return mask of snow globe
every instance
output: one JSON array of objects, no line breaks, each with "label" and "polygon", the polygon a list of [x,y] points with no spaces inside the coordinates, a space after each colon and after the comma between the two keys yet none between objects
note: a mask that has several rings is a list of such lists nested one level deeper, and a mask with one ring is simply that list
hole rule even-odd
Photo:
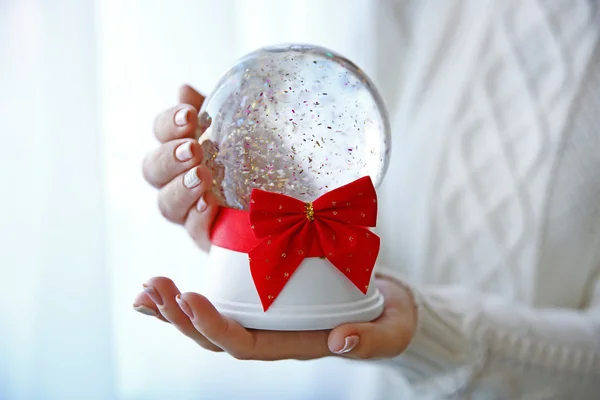
[{"label": "snow globe", "polygon": [[207,296],[219,311],[249,328],[273,330],[309,330],[330,329],[343,323],[369,321],[378,317],[383,309],[383,297],[372,282],[373,270],[379,249],[379,238],[367,228],[375,226],[377,215],[376,187],[380,184],[386,171],[390,150],[390,126],[383,103],[371,80],[351,61],[327,49],[310,45],[286,44],[262,48],[243,57],[221,77],[212,93],[207,97],[199,113],[198,139],[204,150],[204,162],[213,172],[213,189],[222,206],[211,230],[212,247],[209,253]]}]

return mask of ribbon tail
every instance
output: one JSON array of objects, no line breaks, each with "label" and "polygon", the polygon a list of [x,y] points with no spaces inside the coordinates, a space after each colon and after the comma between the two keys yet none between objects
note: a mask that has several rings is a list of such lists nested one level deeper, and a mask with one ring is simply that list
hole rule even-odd
[{"label": "ribbon tail", "polygon": [[264,311],[267,311],[279,295],[291,277],[308,253],[312,237],[310,224],[303,223],[286,233],[266,238],[249,252],[250,271]]},{"label": "ribbon tail", "polygon": [[380,248],[380,238],[369,230],[365,228],[354,226],[350,226],[334,221],[319,221],[316,228],[318,232],[321,245],[326,256],[333,266],[337,269],[360,290],[363,294],[367,293]]}]

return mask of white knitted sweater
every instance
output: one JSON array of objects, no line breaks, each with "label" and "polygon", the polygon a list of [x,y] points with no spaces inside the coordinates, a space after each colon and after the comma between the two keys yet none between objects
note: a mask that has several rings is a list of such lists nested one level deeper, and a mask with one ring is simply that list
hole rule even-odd
[{"label": "white knitted sweater", "polygon": [[[379,232],[384,239],[379,268],[385,273],[398,275],[413,286],[420,303],[418,332],[406,352],[391,363],[397,376],[406,376],[415,391],[414,398],[535,399],[600,399],[600,2],[595,0],[567,1],[556,0],[430,1],[387,3],[386,20],[382,23],[383,43],[396,43],[396,48],[382,49],[382,70],[388,84],[383,88],[393,119],[393,152],[391,165],[381,191]],[[398,398],[390,387],[382,391],[386,398]]]}]

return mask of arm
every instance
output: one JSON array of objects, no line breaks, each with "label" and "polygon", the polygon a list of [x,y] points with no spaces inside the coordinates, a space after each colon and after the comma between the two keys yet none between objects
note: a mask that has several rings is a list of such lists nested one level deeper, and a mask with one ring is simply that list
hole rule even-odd
[{"label": "arm", "polygon": [[[412,288],[419,307],[419,319],[417,331],[406,351],[400,356],[392,360],[392,364],[400,368],[407,379],[417,387],[434,387],[447,393],[465,392],[473,394],[476,386],[494,385],[511,390],[507,395],[517,399],[521,395],[535,393],[539,395],[541,390],[548,390],[554,394],[558,391],[567,394],[576,389],[578,394],[583,392],[590,398],[600,395],[600,277],[597,277],[589,307],[584,310],[538,309],[517,305],[489,296],[449,286]],[[394,277],[394,272],[384,269],[379,272]]]}]

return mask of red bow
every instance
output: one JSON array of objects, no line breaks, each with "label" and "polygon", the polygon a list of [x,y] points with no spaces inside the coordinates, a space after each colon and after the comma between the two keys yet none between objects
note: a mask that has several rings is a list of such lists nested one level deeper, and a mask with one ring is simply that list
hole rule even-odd
[{"label": "red bow", "polygon": [[377,204],[376,193],[371,179],[367,176],[325,194],[310,204],[284,195],[254,189],[251,195],[250,212],[222,207],[211,232],[211,242],[217,246],[249,254],[251,273],[264,310],[269,308],[305,257],[325,257],[362,292],[366,294],[380,246],[379,237],[363,227],[372,227],[376,225]]},{"label": "red bow", "polygon": [[251,273],[264,309],[268,309],[304,258],[316,252],[310,248],[317,245],[319,256],[325,257],[362,292],[366,294],[379,249],[380,243],[379,237],[363,227],[372,227],[376,225],[377,206],[376,193],[370,178],[365,177],[323,195],[313,202],[305,203],[285,195],[254,189],[251,195],[250,216],[251,227],[257,239],[263,239],[260,243],[249,251]]}]

